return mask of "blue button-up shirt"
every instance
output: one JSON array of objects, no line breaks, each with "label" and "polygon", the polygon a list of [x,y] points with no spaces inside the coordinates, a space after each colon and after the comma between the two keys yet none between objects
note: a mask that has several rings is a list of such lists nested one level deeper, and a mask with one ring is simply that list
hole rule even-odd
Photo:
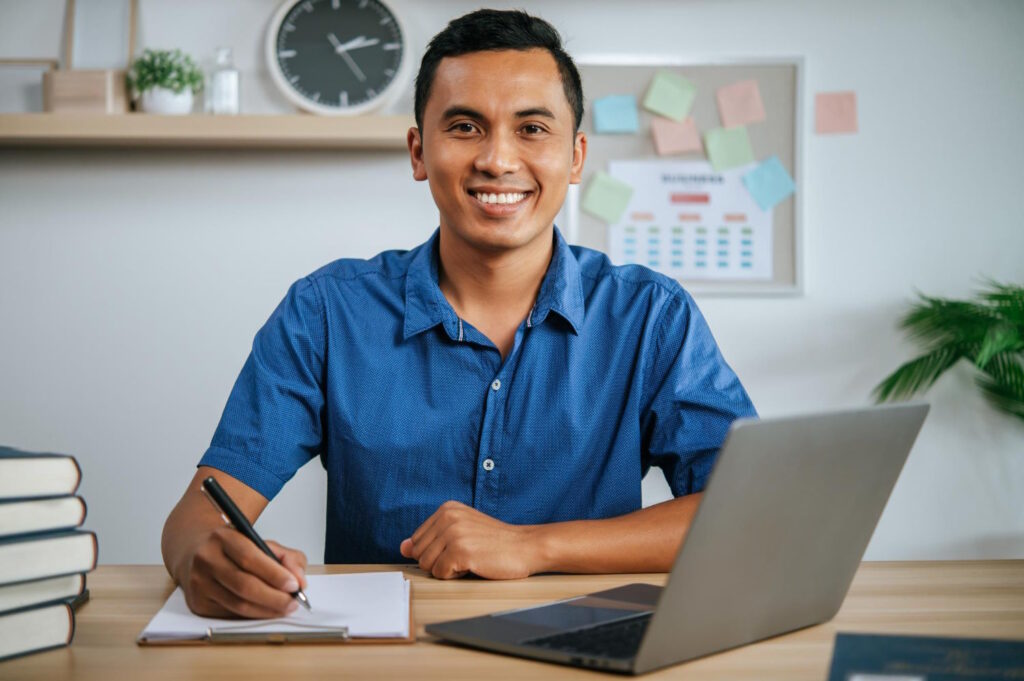
[{"label": "blue button-up shirt", "polygon": [[200,463],[227,472],[271,500],[302,464],[319,455],[328,477],[326,562],[404,563],[398,546],[446,500],[457,500],[508,523],[527,524],[618,516],[641,508],[641,481],[651,465],[661,467],[676,497],[703,490],[718,450],[734,418],[756,415],[748,395],[722,356],[694,300],[672,279],[638,266],[616,267],[600,252],[567,244],[555,229],[553,256],[534,305],[515,333],[513,348],[504,361],[495,345],[454,311],[438,287],[438,234],[412,251],[387,251],[369,260],[339,259],[294,284],[257,335],[211,443]]}]

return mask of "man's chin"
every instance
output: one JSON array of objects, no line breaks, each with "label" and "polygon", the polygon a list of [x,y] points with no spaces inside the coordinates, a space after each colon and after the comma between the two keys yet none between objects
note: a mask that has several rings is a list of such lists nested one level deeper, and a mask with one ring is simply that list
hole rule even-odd
[{"label": "man's chin", "polygon": [[551,224],[546,228],[539,228],[529,225],[514,226],[486,225],[476,225],[469,229],[461,230],[453,230],[459,238],[475,249],[485,252],[499,253],[522,248],[530,244],[540,236],[550,230]]}]

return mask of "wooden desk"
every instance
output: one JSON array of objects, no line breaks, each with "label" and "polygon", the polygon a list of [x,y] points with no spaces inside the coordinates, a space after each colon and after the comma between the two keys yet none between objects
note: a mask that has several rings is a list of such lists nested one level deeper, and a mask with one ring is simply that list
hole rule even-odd
[{"label": "wooden desk", "polygon": [[[663,585],[666,575],[540,576],[517,582],[490,582],[473,579],[438,582],[417,569],[401,566],[413,581],[413,610],[419,641],[410,645],[137,647],[135,638],[173,589],[162,566],[104,566],[88,577],[92,598],[79,612],[77,633],[72,647],[0,663],[0,679],[72,679],[130,681],[138,679],[344,679],[365,678],[416,681],[423,679],[593,679],[616,678],[606,674],[470,650],[437,643],[422,631],[426,623],[520,607],[637,581]],[[715,679],[825,680],[836,631],[1024,638],[1024,561],[864,563],[840,612],[831,622],[653,673],[645,678]],[[392,569],[388,566],[311,566],[310,573]]]}]

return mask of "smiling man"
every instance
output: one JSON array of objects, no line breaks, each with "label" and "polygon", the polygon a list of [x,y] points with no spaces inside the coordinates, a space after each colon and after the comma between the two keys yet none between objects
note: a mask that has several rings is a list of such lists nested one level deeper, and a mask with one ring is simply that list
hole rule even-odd
[{"label": "smiling man", "polygon": [[[326,562],[391,563],[411,559],[436,577],[520,578],[539,572],[643,572],[668,570],[689,526],[717,452],[733,419],[755,414],[747,394],[722,357],[694,301],[675,281],[638,266],[615,267],[599,252],[567,245],[553,223],[570,184],[580,182],[588,142],[579,129],[584,101],[578,73],[550,24],[524,13],[481,10],[455,20],[429,44],[416,81],[416,126],[407,133],[413,177],[428,182],[440,214],[440,226],[428,242],[409,251],[388,251],[368,261],[341,259],[297,282],[258,334],[197,474],[164,526],[163,553],[168,570],[184,589],[189,606],[199,614],[271,617],[295,609],[290,593],[304,583],[305,556],[274,543],[282,568],[222,522],[197,489],[204,476],[216,476],[252,520],[301,465],[318,456],[328,473]],[[652,464],[664,470],[675,499],[641,509],[641,480]]]}]

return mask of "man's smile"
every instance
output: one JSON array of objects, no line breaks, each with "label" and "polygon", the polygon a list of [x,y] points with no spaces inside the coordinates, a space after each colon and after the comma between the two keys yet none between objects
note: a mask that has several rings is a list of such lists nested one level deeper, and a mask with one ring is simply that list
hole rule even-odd
[{"label": "man's smile", "polygon": [[482,209],[485,214],[493,216],[504,216],[514,213],[527,204],[527,199],[533,195],[534,191],[513,190],[489,187],[468,188],[467,193],[475,199],[475,203]]}]

